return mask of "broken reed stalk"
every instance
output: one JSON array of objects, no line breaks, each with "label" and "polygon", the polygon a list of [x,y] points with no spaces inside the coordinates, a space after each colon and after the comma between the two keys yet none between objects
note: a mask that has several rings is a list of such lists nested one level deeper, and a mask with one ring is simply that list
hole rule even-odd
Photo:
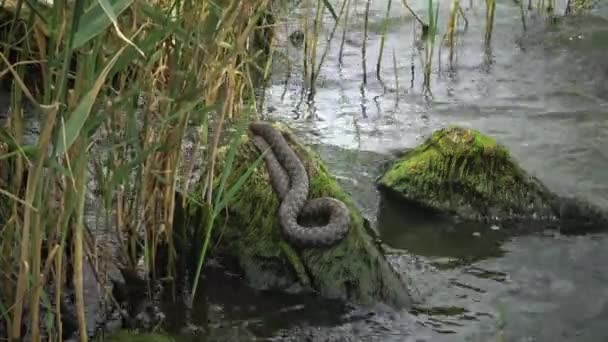
[{"label": "broken reed stalk", "polygon": [[376,67],[376,75],[378,80],[381,80],[381,75],[380,77],[381,69],[381,64],[383,53],[389,22],[389,16],[392,3],[392,0],[388,0],[387,5],[385,17],[383,23],[382,29],[380,46],[378,56]]},{"label": "broken reed stalk", "polygon": [[351,0],[344,0],[347,2],[346,7],[346,11],[343,30],[341,40],[338,58],[338,62],[339,66],[343,66],[343,51],[346,38],[346,34],[348,27],[349,14],[350,12]]},{"label": "broken reed stalk", "polygon": [[309,89],[309,85],[307,83],[310,79],[310,75],[311,71],[310,70],[309,61],[311,57],[311,51],[310,53],[311,45],[310,30],[309,23],[309,19],[311,16],[311,7],[310,0],[306,0],[304,5],[306,6],[306,11],[305,15],[302,19],[304,23],[304,51],[303,68],[303,72],[304,84],[306,84],[306,89]]},{"label": "broken reed stalk", "polygon": [[316,83],[315,81],[317,77],[316,65],[317,53],[317,49],[319,41],[320,27],[322,23],[322,18],[324,7],[321,0],[317,0],[315,16],[313,23],[313,36],[310,66],[310,74],[308,98],[309,102],[313,98],[316,91]]},{"label": "broken reed stalk", "polygon": [[485,34],[484,43],[488,48],[491,43],[491,39],[493,31],[495,8],[496,5],[495,0],[485,0],[486,4],[486,21]]},{"label": "broken reed stalk", "polygon": [[462,18],[463,18],[464,24],[464,31],[467,31],[468,29],[469,22],[468,19],[465,14],[463,8],[462,10],[462,6],[459,5],[459,12]]},{"label": "broken reed stalk", "polygon": [[[445,33],[442,38],[442,41],[447,40],[449,48],[449,62],[450,68],[453,68],[453,58],[455,50],[456,40],[456,28],[458,24],[458,18],[460,14],[464,22],[464,31],[468,30],[468,20],[465,15],[459,0],[453,0],[451,4],[450,9],[448,20],[448,27]],[[440,44],[438,51],[438,59],[439,67],[441,67],[441,58],[442,44]]]},{"label": "broken reed stalk", "polygon": [[455,32],[457,24],[457,20],[458,10],[460,6],[459,0],[453,0],[451,4],[448,25],[447,35],[448,39],[449,51],[449,60],[451,65],[453,62],[453,58],[455,46]]},{"label": "broken reed stalk", "polygon": [[340,9],[337,20],[336,20],[331,32],[326,41],[326,45],[322,55],[314,73],[315,77],[312,81],[313,84],[315,84],[320,72],[322,66],[328,53],[331,46],[331,41],[332,41],[336,31],[344,12],[346,5],[349,0],[344,0]]},{"label": "broken reed stalk", "polygon": [[[432,59],[434,51],[435,43],[438,27],[437,25],[439,9],[440,4],[439,3],[435,6],[433,0],[428,0],[428,9],[429,23],[425,39],[426,43],[424,65],[424,69],[423,92],[427,95],[431,94],[430,80],[431,76],[432,64]],[[432,12],[435,7],[435,12]],[[423,30],[424,33],[424,27]]]},{"label": "broken reed stalk", "polygon": [[363,85],[367,84],[367,66],[366,49],[368,37],[368,29],[369,15],[369,11],[371,3],[371,0],[367,0],[365,9],[364,24],[364,36],[361,49],[362,65],[362,70],[363,78],[362,82]]},{"label": "broken reed stalk", "polygon": [[523,31],[526,32],[527,30],[527,28],[525,14],[523,0],[519,1],[520,12],[522,24]]},{"label": "broken reed stalk", "polygon": [[423,21],[413,10],[409,5],[407,2],[407,0],[402,0],[402,2],[404,6],[412,15],[420,25],[424,27],[428,27],[428,24]]},{"label": "broken reed stalk", "polygon": [[412,22],[412,49],[410,63],[411,79],[410,84],[410,88],[413,88],[415,83],[415,65],[416,45],[416,23]]},{"label": "broken reed stalk", "polygon": [[400,97],[400,90],[398,74],[397,60],[396,56],[395,49],[392,50],[393,71],[395,77],[396,101],[396,105],[398,105]]}]

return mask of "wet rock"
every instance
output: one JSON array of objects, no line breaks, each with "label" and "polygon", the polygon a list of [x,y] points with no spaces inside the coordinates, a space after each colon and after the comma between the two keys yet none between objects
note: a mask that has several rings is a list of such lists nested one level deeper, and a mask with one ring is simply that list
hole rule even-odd
[{"label": "wet rock", "polygon": [[[341,200],[351,210],[351,227],[345,239],[332,247],[300,248],[291,245],[284,239],[277,215],[280,202],[271,185],[265,163],[260,163],[228,206],[228,212],[222,212],[215,226],[219,243],[213,242],[209,245],[218,245],[216,252],[231,260],[235,260],[238,268],[250,286],[259,289],[270,289],[293,290],[298,283],[304,289],[311,290],[326,298],[345,299],[364,304],[382,302],[399,307],[411,306],[411,298],[403,278],[391,268],[371,233],[365,227],[364,219],[348,194],[343,191],[327,169],[320,157],[299,142],[286,126],[274,125],[282,132],[290,145],[303,162],[310,178],[310,198],[329,196]],[[227,180],[226,189],[232,187],[246,170],[260,155],[248,136],[243,136],[237,148],[233,171]],[[220,152],[218,170],[222,169],[226,148]]]},{"label": "wet rock", "polygon": [[474,130],[452,126],[437,131],[421,145],[405,153],[392,163],[377,182],[380,189],[402,200],[453,215],[461,220],[493,223],[506,221],[517,222],[544,222],[568,230],[607,222],[606,217],[601,211],[582,201],[562,198],[550,190],[536,178],[527,174],[510,155],[505,147],[497,143],[494,139]]}]

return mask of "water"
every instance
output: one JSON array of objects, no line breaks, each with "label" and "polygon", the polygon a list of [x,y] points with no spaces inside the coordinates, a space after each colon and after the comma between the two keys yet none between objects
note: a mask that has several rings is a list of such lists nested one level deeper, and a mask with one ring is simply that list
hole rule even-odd
[{"label": "water", "polygon": [[[462,1],[469,23],[468,31],[457,38],[459,46],[453,71],[447,65],[447,49],[443,47],[441,69],[434,58],[433,97],[425,99],[421,92],[422,79],[419,56],[415,56],[415,86],[410,88],[413,32],[413,20],[398,1],[394,1],[383,61],[382,83],[375,78],[375,67],[380,41],[378,32],[387,1],[372,1],[367,46],[367,85],[361,87],[362,73],[361,54],[364,2],[360,0],[351,18],[341,67],[338,63],[338,40],[333,42],[320,75],[316,96],[310,104],[300,101],[302,50],[291,47],[287,53],[297,61],[285,86],[285,67],[275,66],[275,80],[266,93],[265,115],[288,123],[304,141],[314,146],[392,251],[389,259],[398,271],[405,272],[416,280],[412,290],[424,300],[415,310],[401,312],[382,307],[358,308],[345,303],[333,303],[305,296],[259,292],[248,288],[238,279],[217,271],[208,279],[200,314],[193,314],[212,334],[231,340],[355,341],[608,341],[608,264],[607,235],[562,236],[551,231],[512,237],[498,227],[453,225],[440,218],[431,218],[415,209],[404,209],[381,197],[372,183],[396,151],[414,147],[435,130],[452,123],[481,130],[506,145],[520,164],[559,194],[578,196],[608,210],[608,153],[605,148],[608,137],[608,31],[608,6],[601,7],[591,17],[562,20],[555,26],[545,26],[537,14],[526,16],[528,31],[523,33],[517,3],[510,1],[498,2],[492,49],[486,53],[482,45],[485,9],[483,3]],[[425,1],[411,4],[418,13],[425,13]],[[324,32],[330,32],[332,19],[326,15]],[[441,33],[445,25],[445,7],[441,15]],[[392,69],[393,50],[396,55],[397,69]]]},{"label": "water", "polygon": [[[447,50],[444,46],[440,71],[435,57],[431,100],[421,94],[422,75],[419,57],[414,55],[415,71],[414,87],[410,87],[414,19],[394,0],[380,83],[375,77],[375,65],[380,44],[379,31],[387,0],[374,0],[370,9],[370,31],[367,43],[367,85],[362,88],[361,44],[365,1],[358,1],[351,18],[341,67],[338,63],[338,40],[333,42],[319,78],[316,96],[310,104],[300,101],[302,50],[291,47],[287,53],[296,61],[287,85],[283,84],[285,67],[275,66],[273,82],[266,94],[264,115],[288,123],[301,139],[318,150],[337,179],[391,250],[389,259],[395,268],[413,278],[412,291],[423,301],[412,311],[396,311],[381,305],[365,308],[306,295],[260,291],[247,287],[242,278],[215,265],[206,268],[199,299],[190,313],[182,307],[167,308],[167,327],[183,341],[248,341],[252,340],[289,341],[608,341],[608,251],[606,234],[563,236],[551,231],[513,237],[499,227],[455,224],[413,208],[405,208],[380,196],[373,182],[396,152],[416,146],[437,129],[453,124],[474,128],[491,135],[507,147],[522,166],[558,193],[578,196],[608,210],[608,150],[608,82],[608,4],[597,10],[592,17],[562,21],[556,26],[545,26],[537,15],[527,15],[528,32],[523,34],[517,4],[509,0],[498,3],[492,50],[486,54],[481,43],[484,26],[484,5],[475,1],[471,9],[466,1],[461,1],[470,24],[467,32],[459,36],[454,70],[450,70],[446,62]],[[193,325],[203,328],[205,338],[191,334],[176,334],[190,318]],[[426,1],[410,2],[415,11],[423,14]],[[329,33],[333,22],[328,14],[324,20],[324,32]],[[446,12],[443,7],[440,24],[444,33]],[[397,73],[393,68],[393,50],[396,55]],[[292,30],[300,26],[295,23],[287,25]]]}]

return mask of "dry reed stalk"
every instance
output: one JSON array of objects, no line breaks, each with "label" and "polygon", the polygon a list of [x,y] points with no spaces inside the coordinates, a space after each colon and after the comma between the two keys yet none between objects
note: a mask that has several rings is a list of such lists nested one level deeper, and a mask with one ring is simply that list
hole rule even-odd
[{"label": "dry reed stalk", "polygon": [[310,80],[308,80],[309,89],[308,96],[309,102],[313,98],[316,91],[316,83],[315,81],[317,77],[316,67],[317,49],[319,41],[319,31],[322,20],[323,11],[324,7],[321,6],[321,0],[317,0],[316,12],[315,17],[313,22],[312,49],[310,59]]},{"label": "dry reed stalk", "polygon": [[484,42],[488,48],[491,43],[491,41],[493,30],[495,12],[495,8],[496,6],[495,0],[486,0],[486,25],[484,41]]},{"label": "dry reed stalk", "polygon": [[[26,293],[26,280],[29,270],[29,264],[30,232],[33,213],[30,207],[34,205],[34,199],[35,195],[38,190],[37,186],[42,174],[44,161],[47,157],[41,153],[36,160],[33,172],[28,173],[25,201],[31,206],[25,206],[23,215],[24,219],[21,237],[18,280],[16,285],[15,308],[13,317],[12,338],[19,339],[21,336],[21,328],[23,309],[23,300]],[[40,151],[47,151],[50,141],[53,128],[55,124],[55,119],[59,108],[58,107],[49,111],[41,133],[38,146]]]},{"label": "dry reed stalk", "polygon": [[368,37],[368,29],[369,15],[369,11],[371,3],[371,0],[367,0],[365,9],[364,22],[364,36],[361,49],[362,63],[362,72],[363,76],[362,83],[363,85],[367,84],[367,80],[366,53],[366,48]]},{"label": "dry reed stalk", "polygon": [[347,29],[348,29],[348,22],[350,10],[351,0],[344,0],[347,2],[346,9],[346,13],[344,23],[344,28],[342,34],[341,42],[340,45],[338,61],[340,67],[343,65],[343,50],[345,42]]},{"label": "dry reed stalk", "polygon": [[383,53],[386,37],[387,32],[388,28],[388,24],[391,6],[392,4],[392,0],[388,0],[387,5],[385,17],[382,29],[381,39],[378,57],[377,59],[376,70],[376,76],[378,80],[381,80],[380,74],[381,72],[381,64]]},{"label": "dry reed stalk", "polygon": [[[74,192],[77,196],[77,216],[75,225],[73,227],[74,232],[73,245],[74,252],[72,262],[74,266],[73,279],[75,298],[76,313],[78,324],[79,336],[81,342],[86,342],[88,336],[86,327],[84,294],[83,273],[83,261],[84,255],[83,251],[84,211],[86,183],[85,161],[83,156],[73,156],[73,158],[78,158]],[[74,145],[74,150],[81,151],[85,141],[81,140]]]},{"label": "dry reed stalk", "polygon": [[348,0],[344,0],[341,7],[339,12],[338,17],[326,41],[326,45],[324,51],[318,64],[316,68],[315,75],[314,79],[312,80],[313,84],[316,83],[317,78],[320,73],[320,70],[324,62],[331,45],[331,41],[332,41],[345,9],[345,6]]},{"label": "dry reed stalk", "polygon": [[310,53],[310,45],[311,41],[310,34],[309,22],[308,18],[310,18],[311,14],[311,9],[310,0],[306,0],[305,7],[306,5],[306,13],[303,19],[304,25],[304,50],[303,69],[304,73],[303,76],[305,84],[310,80],[309,60],[311,56]]},{"label": "dry reed stalk", "polygon": [[409,5],[407,2],[407,0],[402,0],[402,2],[404,6],[416,20],[418,23],[424,27],[428,27],[428,24],[424,23],[422,20]]}]

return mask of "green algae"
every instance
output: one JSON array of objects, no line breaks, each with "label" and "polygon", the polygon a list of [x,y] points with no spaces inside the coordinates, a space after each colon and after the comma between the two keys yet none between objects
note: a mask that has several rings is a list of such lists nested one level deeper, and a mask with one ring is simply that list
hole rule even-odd
[{"label": "green algae", "polygon": [[[344,299],[363,304],[371,304],[379,301],[398,307],[410,307],[412,300],[403,278],[392,269],[375,240],[365,228],[365,221],[349,196],[343,191],[327,169],[320,156],[298,142],[286,126],[274,125],[284,133],[287,141],[304,163],[310,179],[310,198],[329,196],[343,201],[351,211],[351,228],[346,238],[335,246],[305,249],[296,248],[283,239],[281,227],[277,219],[279,201],[271,186],[265,164],[261,162],[237,195],[218,219],[215,234],[217,251],[236,259],[241,270],[249,284],[257,288],[287,288],[296,284],[314,291],[326,298]],[[258,157],[259,152],[245,135],[237,148],[233,171],[227,182],[227,187],[231,186],[239,177]],[[220,170],[227,148],[220,151]]]},{"label": "green algae", "polygon": [[549,219],[556,216],[555,202],[557,197],[538,181],[523,170],[510,155],[506,148],[494,139],[475,130],[451,126],[434,132],[424,143],[401,156],[378,180],[379,187],[394,193],[407,200],[470,220],[496,220],[527,218]]}]

